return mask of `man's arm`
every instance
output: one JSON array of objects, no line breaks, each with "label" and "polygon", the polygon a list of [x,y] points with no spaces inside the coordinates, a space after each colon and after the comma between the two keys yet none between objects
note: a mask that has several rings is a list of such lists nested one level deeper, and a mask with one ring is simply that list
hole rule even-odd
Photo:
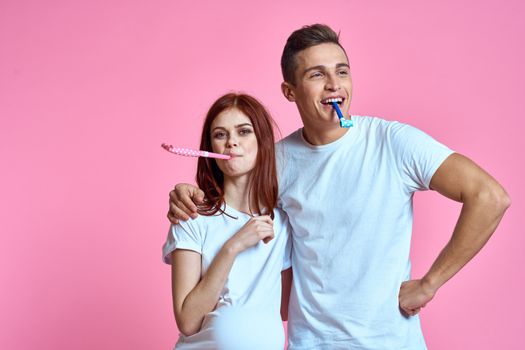
[{"label": "man's arm", "polygon": [[463,203],[462,209],[451,238],[423,278],[404,282],[401,286],[399,296],[400,308],[409,315],[415,315],[432,299],[439,288],[453,276],[469,261],[476,255],[492,235],[510,204],[510,198],[500,184],[486,172],[465,156],[455,153],[448,157],[438,169],[432,178],[430,188],[449,198]]},{"label": "man's arm", "polygon": [[293,275],[292,268],[285,269],[281,273],[282,284],[281,301],[281,317],[283,321],[288,321],[288,311],[290,295],[292,284]]}]

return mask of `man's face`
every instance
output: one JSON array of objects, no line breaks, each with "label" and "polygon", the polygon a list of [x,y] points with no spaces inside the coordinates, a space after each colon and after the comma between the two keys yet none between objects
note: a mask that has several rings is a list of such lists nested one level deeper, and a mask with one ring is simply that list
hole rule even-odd
[{"label": "man's face", "polygon": [[282,88],[284,95],[288,100],[296,103],[304,124],[313,128],[331,126],[338,123],[338,117],[329,100],[334,98],[338,99],[340,108],[344,115],[347,117],[352,96],[352,82],[348,60],[343,50],[337,44],[327,43],[310,47],[300,52],[296,56],[297,67],[295,73],[295,84],[283,83]]}]

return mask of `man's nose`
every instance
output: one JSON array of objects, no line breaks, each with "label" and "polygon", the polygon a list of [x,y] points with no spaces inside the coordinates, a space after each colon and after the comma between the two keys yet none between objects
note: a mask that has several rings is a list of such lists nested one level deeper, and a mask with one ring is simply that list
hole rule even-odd
[{"label": "man's nose", "polygon": [[336,91],[340,89],[340,85],[337,77],[333,74],[328,74],[325,86],[325,89],[331,91]]}]

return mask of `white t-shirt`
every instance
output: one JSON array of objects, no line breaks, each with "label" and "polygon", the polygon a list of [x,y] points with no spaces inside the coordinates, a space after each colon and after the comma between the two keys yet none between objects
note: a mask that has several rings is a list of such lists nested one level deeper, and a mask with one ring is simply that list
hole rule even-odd
[{"label": "white t-shirt", "polygon": [[[271,334],[266,334],[266,337],[274,337],[277,349],[281,350],[284,346],[284,332],[280,315],[281,291],[281,271],[290,267],[291,241],[288,219],[280,209],[274,209],[274,228],[275,238],[265,245],[261,240],[257,245],[242,252],[236,258],[224,287],[220,294],[216,309],[205,316],[201,329],[198,333],[191,336],[185,336],[181,334],[175,348],[180,349],[217,349],[216,341],[213,330],[215,321],[220,317],[222,312],[231,306],[253,311],[253,318],[247,322],[261,322],[256,314],[259,309],[264,315],[271,315],[264,321],[273,323],[258,326],[276,330]],[[178,225],[172,225],[162,250],[164,263],[171,264],[171,253],[176,249],[185,249],[194,251],[202,255],[201,276],[205,274],[217,253],[228,239],[238,232],[241,228],[252,216],[238,211],[226,205],[225,211],[228,215],[200,216],[194,220],[182,222]]]},{"label": "white t-shirt", "polygon": [[426,349],[418,317],[404,317],[399,310],[398,295],[401,282],[410,279],[409,253],[413,216],[412,198],[415,191],[428,189],[433,174],[452,151],[416,128],[397,122],[391,122],[376,118],[353,116],[354,125],[343,137],[328,145],[314,146],[304,140],[301,129],[280,141],[277,152],[280,186],[279,206],[287,213],[293,230],[292,261],[294,276],[289,312],[289,349],[331,349],[396,349]]}]

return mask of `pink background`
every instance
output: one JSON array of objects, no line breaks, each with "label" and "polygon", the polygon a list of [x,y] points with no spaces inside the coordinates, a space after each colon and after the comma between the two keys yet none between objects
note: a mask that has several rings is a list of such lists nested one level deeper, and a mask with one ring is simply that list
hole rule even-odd
[{"label": "pink background", "polygon": [[[289,33],[302,25],[321,21],[341,31],[341,39],[350,56],[355,88],[351,112],[399,120],[415,125],[456,150],[476,160],[505,186],[514,202],[490,243],[469,265],[440,290],[434,301],[421,313],[424,332],[430,349],[520,349],[523,341],[525,240],[519,221],[523,214],[523,121],[525,4],[517,0],[455,1],[285,1],[251,4],[245,1],[129,1],[3,0],[0,4],[0,238],[0,349],[169,349],[178,337],[171,309],[169,267],[162,264],[160,251],[168,226],[166,217],[168,193],[176,182],[193,182],[196,160],[172,156],[159,148],[162,141],[195,148],[205,112],[214,99],[231,89],[253,93],[269,107],[285,136],[301,125],[297,111],[280,95],[280,52]],[[432,192],[417,194],[413,249],[414,277],[423,275],[451,234],[460,206]]]}]

